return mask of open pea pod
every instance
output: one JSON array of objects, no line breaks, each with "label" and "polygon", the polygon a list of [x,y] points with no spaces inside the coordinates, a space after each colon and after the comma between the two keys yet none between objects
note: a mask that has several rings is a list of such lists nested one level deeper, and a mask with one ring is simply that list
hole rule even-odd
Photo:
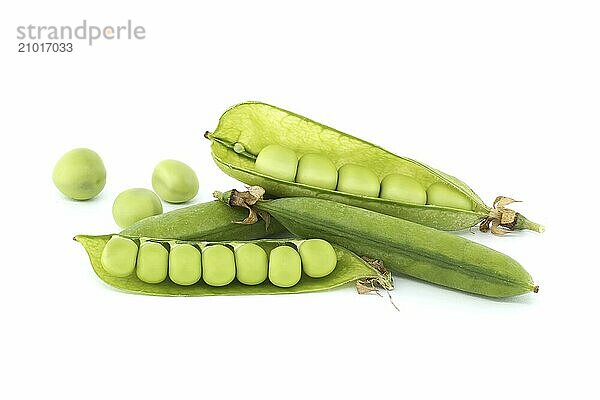
[{"label": "open pea pod", "polygon": [[[541,232],[544,227],[530,221],[520,214],[505,207],[514,200],[504,197],[498,197],[492,207],[488,207],[472,189],[460,180],[415,160],[398,156],[382,148],[299,115],[264,103],[250,102],[237,105],[229,109],[222,115],[214,132],[206,132],[205,137],[212,141],[211,150],[214,161],[221,170],[244,183],[263,187],[269,195],[277,197],[318,197],[394,216],[442,230],[463,230],[479,224],[482,231],[492,230],[495,234],[502,234],[508,231],[527,229]],[[255,166],[255,160],[262,149],[271,144],[277,144],[293,150],[300,156],[310,153],[319,153],[330,159],[337,169],[346,164],[357,164],[368,168],[381,180],[389,174],[400,174],[410,176],[426,188],[435,183],[443,183],[460,192],[472,202],[471,210],[432,205],[418,205],[399,201],[342,192],[275,178],[258,172]]]},{"label": "open pea pod", "polygon": [[154,239],[124,235],[78,235],[73,239],[82,244],[88,255],[93,269],[100,279],[111,286],[126,291],[149,295],[166,296],[196,296],[229,295],[282,294],[311,292],[331,289],[352,282],[366,286],[373,285],[387,289],[393,289],[392,276],[381,268],[369,264],[350,251],[333,244],[338,263],[335,268],[329,275],[319,278],[311,278],[303,273],[298,283],[290,287],[278,287],[266,281],[257,285],[245,285],[236,280],[224,286],[210,286],[201,280],[194,284],[185,286],[174,283],[168,277],[159,283],[147,283],[139,279],[135,272],[120,278],[109,273],[102,265],[102,253],[109,240],[114,236],[130,239],[139,244],[150,242],[159,243],[167,247],[177,244],[189,244],[202,248],[212,245],[220,244],[232,247],[245,243],[255,243],[267,252],[278,246],[296,246],[303,241],[290,239],[272,240],[257,240],[249,242],[208,242]]}]

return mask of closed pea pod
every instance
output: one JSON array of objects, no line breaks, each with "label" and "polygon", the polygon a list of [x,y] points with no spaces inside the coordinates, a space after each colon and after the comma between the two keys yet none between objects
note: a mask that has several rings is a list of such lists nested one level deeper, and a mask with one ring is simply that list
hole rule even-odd
[{"label": "closed pea pod", "polygon": [[305,238],[318,237],[346,248],[358,254],[383,261],[386,267],[397,273],[403,274],[448,287],[491,297],[508,297],[539,290],[530,275],[518,262],[503,254],[458,236],[387,215],[327,200],[300,197],[265,200],[260,199],[265,190],[252,186],[249,192],[241,193],[234,191],[214,194],[227,204],[250,208],[250,214],[243,223],[254,223],[257,219],[257,212],[267,213],[285,226],[291,233]]},{"label": "closed pea pod", "polygon": [[[337,267],[327,276],[316,279],[303,275],[295,285],[286,287],[279,287],[266,280],[260,283],[250,282],[246,284],[234,279],[228,284],[220,286],[209,285],[202,278],[194,283],[189,283],[193,280],[188,274],[186,280],[169,278],[156,283],[157,279],[141,280],[134,271],[138,242],[143,246],[149,243],[160,245],[171,253],[190,246],[204,253],[215,246],[220,246],[237,249],[244,248],[249,244],[260,247],[265,253],[269,253],[274,249],[285,247],[292,250],[299,246],[305,241],[288,239],[274,240],[259,240],[248,242],[235,242],[220,243],[196,241],[186,241],[154,238],[132,237],[124,237],[120,235],[103,235],[97,236],[79,235],[74,239],[82,244],[88,255],[94,272],[107,284],[126,291],[152,295],[171,296],[241,295],[266,294],[302,293],[329,289],[352,282],[367,282],[389,289],[393,288],[390,274],[382,270],[372,267],[353,253],[337,245],[333,245],[337,260]],[[112,245],[106,246],[110,243],[120,242],[120,238],[133,246],[133,260],[128,268],[129,273],[125,276],[115,276],[102,264],[108,249],[115,261],[124,254]],[[169,253],[169,275],[173,266],[171,255]],[[124,267],[117,262],[112,264],[119,269]],[[156,264],[157,259],[153,257],[151,261]],[[223,281],[210,283],[221,285]],[[220,262],[212,265],[224,265]],[[261,277],[254,276],[255,281]],[[127,256],[120,259],[127,260]],[[268,268],[264,264],[261,268]]]},{"label": "closed pea pod", "polygon": [[252,225],[242,225],[234,222],[244,218],[245,214],[242,210],[229,207],[217,201],[211,201],[177,209],[166,213],[148,217],[126,228],[120,233],[124,236],[166,238],[182,240],[210,240],[214,241],[243,240],[258,239],[286,231],[277,221],[273,221],[268,227],[263,222]]},{"label": "closed pea pod", "polygon": [[[443,230],[461,230],[480,224],[481,230],[499,234],[513,230],[529,229],[541,232],[543,227],[506,208],[511,199],[500,196],[490,208],[483,201],[470,187],[460,180],[415,160],[393,154],[377,146],[294,113],[260,102],[248,102],[232,107],[222,115],[214,132],[207,132],[204,136],[210,140],[213,159],[219,168],[229,175],[249,185],[257,185],[265,188],[269,195],[277,197],[316,197],[379,212]],[[347,165],[355,165],[368,169],[377,179],[377,184],[390,174],[408,175],[426,189],[436,183],[444,183],[459,192],[471,201],[471,209],[464,209],[432,204],[422,204],[422,201],[409,202],[402,198],[378,198],[374,184],[366,184],[373,179],[356,180],[358,190],[351,189],[343,175],[354,176],[341,169]],[[274,145],[288,149],[299,157],[309,154],[320,154],[328,158],[339,170],[337,190],[294,181],[293,173],[275,176],[259,167],[257,158],[264,149]]]}]

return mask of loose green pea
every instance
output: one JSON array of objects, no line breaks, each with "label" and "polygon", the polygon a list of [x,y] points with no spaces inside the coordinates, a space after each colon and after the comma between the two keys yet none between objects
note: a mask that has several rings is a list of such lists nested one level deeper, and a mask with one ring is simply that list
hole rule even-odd
[{"label": "loose green pea", "polygon": [[137,254],[138,256],[138,245],[132,240],[118,236],[113,236],[106,244],[102,252],[101,259],[102,267],[111,275],[117,277],[125,277],[131,275],[135,269]]},{"label": "loose green pea", "polygon": [[373,197],[377,197],[379,193],[380,187],[379,179],[372,171],[365,167],[354,164],[346,164],[338,170],[338,177],[337,190],[343,192],[367,196]]},{"label": "loose green pea", "polygon": [[188,244],[176,244],[171,246],[169,254],[169,278],[175,283],[181,285],[191,285],[199,281],[201,274],[201,253],[195,246]]},{"label": "loose green pea", "polygon": [[274,144],[267,146],[260,151],[256,159],[255,166],[257,171],[266,175],[279,179],[290,181],[294,181],[296,175],[298,163],[298,157],[294,151],[284,146]]},{"label": "loose green pea", "polygon": [[155,193],[147,189],[139,188],[135,188],[126,190],[119,194],[116,198],[113,204],[112,211],[114,219],[119,227],[125,228],[145,218],[163,213],[161,201]]},{"label": "loose green pea", "polygon": [[54,168],[52,178],[55,185],[64,195],[76,200],[87,200],[92,198],[101,192],[105,185],[106,181],[106,170],[101,158],[97,153],[92,150],[85,148],[77,148],[66,153],[59,159]]},{"label": "loose green pea", "polygon": [[337,187],[338,173],[334,164],[330,159],[322,155],[309,153],[302,156],[299,161],[296,178],[296,182],[318,187],[333,190]]},{"label": "loose green pea", "polygon": [[265,250],[256,244],[252,243],[246,243],[234,249],[235,251],[235,261],[237,273],[236,274],[237,280],[246,285],[256,285],[262,283],[267,278],[268,270],[268,259]]},{"label": "loose green pea", "polygon": [[195,197],[198,192],[199,185],[197,176],[193,169],[186,164],[176,160],[163,160],[157,164],[153,172],[152,179],[152,187],[162,200],[172,203],[182,203],[190,200]]},{"label": "loose green pea", "polygon": [[472,210],[473,206],[472,201],[459,191],[451,186],[438,182],[438,183],[431,184],[427,190],[427,203],[433,205],[453,208],[467,210]]},{"label": "loose green pea", "polygon": [[141,245],[139,250],[136,268],[137,277],[144,282],[149,283],[159,283],[165,280],[167,276],[169,257],[167,249],[161,243],[147,242]]},{"label": "loose green pea", "polygon": [[271,283],[279,287],[290,287],[295,285],[300,281],[302,269],[300,256],[296,250],[288,246],[280,246],[270,251],[268,276]]},{"label": "loose green pea", "polygon": [[321,239],[310,239],[302,242],[299,246],[299,252],[302,264],[302,270],[309,276],[313,278],[320,278],[328,275],[335,269],[337,262],[337,256],[335,251],[329,242]]},{"label": "loose green pea", "polygon": [[427,194],[423,186],[416,180],[408,176],[400,174],[389,174],[382,180],[381,185],[380,197],[387,199],[405,202],[414,204],[425,205],[427,200]]},{"label": "loose green pea", "polygon": [[206,248],[202,251],[202,263],[203,271],[202,278],[209,286],[224,286],[232,282],[236,275],[236,270],[234,254],[229,248],[223,245],[213,245]]}]

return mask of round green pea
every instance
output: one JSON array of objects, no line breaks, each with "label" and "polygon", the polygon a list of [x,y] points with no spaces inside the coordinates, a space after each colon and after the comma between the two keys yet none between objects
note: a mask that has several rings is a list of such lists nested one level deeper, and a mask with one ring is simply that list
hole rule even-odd
[{"label": "round green pea", "polygon": [[158,196],[153,192],[147,189],[141,188],[135,188],[126,190],[119,194],[114,201],[112,209],[113,218],[119,227],[125,228],[145,218],[163,213],[162,204]]},{"label": "round green pea", "polygon": [[167,249],[161,243],[146,242],[141,244],[138,255],[136,273],[138,278],[144,282],[153,284],[163,282],[167,276],[169,257]]},{"label": "round green pea", "polygon": [[202,278],[209,286],[224,286],[230,283],[235,279],[236,273],[236,268],[234,254],[229,248],[223,245],[213,245],[206,248],[202,251],[202,263],[203,271]]},{"label": "round green pea", "polygon": [[462,193],[456,189],[442,182],[431,184],[427,190],[427,203],[433,205],[441,206],[459,209],[472,210],[473,206],[472,201]]},{"label": "round green pea", "polygon": [[285,245],[274,248],[270,253],[269,260],[269,267],[268,276],[271,283],[279,287],[291,287],[298,283],[301,277],[302,268],[300,256],[297,251],[290,247]]},{"label": "round green pea", "polygon": [[111,275],[117,277],[125,277],[131,275],[135,269],[138,252],[138,246],[133,240],[114,235],[106,244],[101,255],[101,263],[104,269]]},{"label": "round green pea", "polygon": [[76,148],[66,153],[59,159],[54,168],[52,176],[53,181],[58,190],[66,196],[76,200],[87,200],[92,198],[101,192],[105,185],[106,181],[106,170],[102,160],[98,154],[92,150],[85,148]]},{"label": "round green pea", "polygon": [[175,283],[181,285],[191,285],[199,281],[201,274],[202,265],[201,260],[201,253],[195,246],[188,244],[176,244],[171,246],[169,254],[169,278]]},{"label": "round green pea", "polygon": [[330,159],[322,155],[309,153],[302,156],[298,163],[298,168],[296,178],[296,182],[326,189],[333,190],[336,188],[338,179],[338,173],[336,167]]},{"label": "round green pea", "polygon": [[427,200],[427,194],[423,186],[417,181],[411,177],[400,174],[389,174],[382,180],[381,185],[380,197],[386,199],[394,200],[414,204],[425,205]]},{"label": "round green pea", "polygon": [[255,164],[256,170],[261,173],[275,178],[287,181],[295,181],[298,163],[298,158],[296,154],[293,150],[283,146],[274,144],[267,146],[260,151],[257,157]]},{"label": "round green pea", "polygon": [[268,272],[268,259],[265,250],[256,244],[252,243],[246,243],[234,249],[235,251],[236,276],[238,281],[247,285],[256,285],[261,283],[266,280]]},{"label": "round green pea", "polygon": [[380,189],[380,183],[378,178],[372,171],[365,167],[354,164],[346,164],[338,170],[338,177],[337,190],[343,192],[372,197],[377,197]]},{"label": "round green pea", "polygon": [[197,176],[193,169],[186,164],[176,160],[163,160],[157,164],[153,171],[152,180],[152,186],[154,190],[162,200],[171,203],[181,203],[186,202],[195,197],[198,192],[199,185]]},{"label": "round green pea", "polygon": [[321,239],[310,239],[302,242],[299,246],[299,253],[301,258],[302,270],[309,276],[313,278],[320,278],[329,275],[335,268],[337,264],[337,256],[335,250],[329,242]]}]

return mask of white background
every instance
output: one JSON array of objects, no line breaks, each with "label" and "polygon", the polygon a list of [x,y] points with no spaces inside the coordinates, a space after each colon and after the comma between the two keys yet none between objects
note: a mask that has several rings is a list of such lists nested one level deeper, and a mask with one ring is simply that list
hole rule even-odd
[{"label": "white background", "polygon": [[[310,2],[165,2],[157,4],[105,0],[88,6],[79,1],[21,1],[1,6],[0,117],[2,186],[0,320],[0,398],[36,398],[322,398],[544,398],[549,396],[597,399],[598,337],[598,145],[591,141],[599,134],[600,86],[600,13],[596,1],[459,1],[338,3]],[[386,298],[357,295],[352,287],[307,295],[198,298],[159,298],[126,294],[108,287],[94,275],[83,249],[70,239],[75,235],[116,232],[110,211],[113,198],[127,187],[149,187],[152,168],[162,158],[176,158],[191,164],[201,178],[201,190],[195,201],[208,201],[213,190],[241,187],[214,167],[202,132],[214,129],[223,110],[244,100],[260,100],[286,108],[444,170],[464,180],[490,203],[498,193],[522,200],[517,210],[548,227],[545,234],[521,233],[503,239],[465,231],[464,236],[505,252],[522,262],[540,286],[540,293],[503,301],[489,300],[398,277],[392,296],[400,311],[395,311]],[[84,18],[95,25],[119,25],[130,19],[147,29],[145,41],[75,42],[72,54],[17,54],[17,25],[79,25]],[[78,146],[91,147],[102,155],[108,171],[107,188],[90,202],[69,202],[53,186],[49,175],[61,153]]]}]

